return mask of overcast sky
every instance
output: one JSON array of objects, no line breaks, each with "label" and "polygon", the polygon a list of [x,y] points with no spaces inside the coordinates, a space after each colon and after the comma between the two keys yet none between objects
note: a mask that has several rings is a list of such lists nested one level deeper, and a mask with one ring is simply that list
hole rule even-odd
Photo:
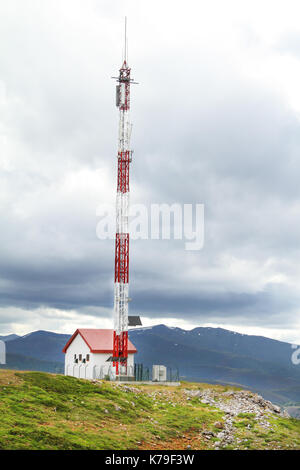
[{"label": "overcast sky", "polygon": [[124,15],[128,16],[129,60],[133,76],[140,84],[132,87],[131,107],[133,159],[131,175],[131,202],[136,203],[203,203],[205,207],[205,244],[200,252],[186,252],[183,241],[139,240],[131,242],[130,291],[130,313],[142,315],[144,326],[161,323],[190,329],[195,326],[219,326],[244,333],[257,334],[292,342],[300,342],[300,50],[299,1],[235,0],[186,1],[18,0],[1,0],[0,8],[0,334],[16,333],[23,334],[39,329],[71,333],[78,327],[112,327],[114,240],[101,241],[96,236],[97,206],[115,200],[118,111],[115,105],[115,84],[110,77],[118,73],[122,57]]}]

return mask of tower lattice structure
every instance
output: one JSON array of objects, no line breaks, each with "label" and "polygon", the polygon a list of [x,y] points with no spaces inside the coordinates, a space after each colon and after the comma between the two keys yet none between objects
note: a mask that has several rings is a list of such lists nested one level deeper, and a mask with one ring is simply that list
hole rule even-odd
[{"label": "tower lattice structure", "polygon": [[[114,299],[114,323],[113,346],[113,364],[116,369],[116,376],[127,375],[128,341],[128,312],[129,292],[129,186],[130,164],[132,160],[132,151],[130,148],[130,139],[132,126],[130,122],[130,86],[133,81],[131,78],[131,70],[128,65],[126,59],[126,46],[125,49],[125,57],[118,77],[112,77],[117,79],[116,94],[116,104],[119,109],[119,128],[117,162],[118,160],[117,173],[116,221],[115,254]],[[126,45],[126,28],[125,30],[125,47]]]}]

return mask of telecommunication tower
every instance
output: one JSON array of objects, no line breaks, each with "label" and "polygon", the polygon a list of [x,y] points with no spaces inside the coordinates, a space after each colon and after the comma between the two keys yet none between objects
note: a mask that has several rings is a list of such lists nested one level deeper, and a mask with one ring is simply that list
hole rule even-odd
[{"label": "telecommunication tower", "polygon": [[116,105],[119,109],[119,129],[117,162],[118,160],[117,173],[116,223],[115,254],[114,299],[114,323],[113,346],[113,355],[112,359],[117,378],[123,376],[127,376],[128,338],[128,315],[129,289],[129,184],[130,164],[132,160],[132,151],[130,148],[130,141],[132,125],[130,122],[130,87],[131,83],[135,83],[131,77],[131,70],[128,65],[127,51],[126,22],[125,17],[125,46],[123,63],[119,71],[119,77],[113,77],[117,80],[116,91]]}]

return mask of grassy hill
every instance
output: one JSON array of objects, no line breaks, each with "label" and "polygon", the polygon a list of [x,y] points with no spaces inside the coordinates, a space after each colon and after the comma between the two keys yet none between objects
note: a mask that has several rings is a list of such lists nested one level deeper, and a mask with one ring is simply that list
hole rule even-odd
[{"label": "grassy hill", "polygon": [[[220,408],[230,400],[231,394],[252,392],[236,392],[234,388],[215,385],[184,383],[177,387],[168,387],[160,385],[130,385],[102,382],[95,383],[70,377],[39,372],[21,372],[0,370],[0,449],[175,449],[213,449],[217,445],[228,448],[251,449],[300,449],[300,421],[264,411],[264,421],[257,421],[253,413],[240,413],[230,418],[233,440],[230,444],[222,445],[219,434],[227,426],[229,414]],[[213,394],[216,405],[200,398],[201,393]],[[262,411],[266,405],[262,404]]]}]

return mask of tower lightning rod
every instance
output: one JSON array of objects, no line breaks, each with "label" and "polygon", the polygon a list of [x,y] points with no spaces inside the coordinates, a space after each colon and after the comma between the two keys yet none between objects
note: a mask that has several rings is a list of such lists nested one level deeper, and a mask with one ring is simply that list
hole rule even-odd
[{"label": "tower lightning rod", "polygon": [[125,62],[128,60],[127,55],[127,18],[125,15],[125,54],[124,58]]}]

